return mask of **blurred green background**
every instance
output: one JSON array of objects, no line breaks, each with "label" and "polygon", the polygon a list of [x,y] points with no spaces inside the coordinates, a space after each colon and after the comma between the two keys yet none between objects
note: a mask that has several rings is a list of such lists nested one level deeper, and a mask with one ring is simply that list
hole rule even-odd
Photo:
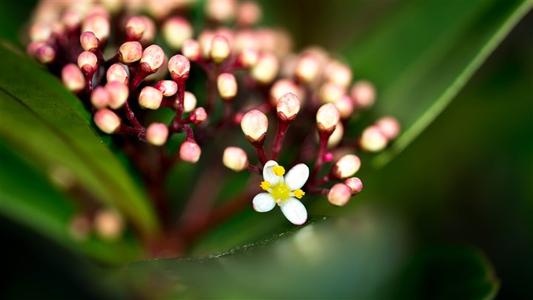
[{"label": "blurred green background", "polygon": [[[355,212],[354,222],[367,222],[379,239],[372,247],[355,248],[362,252],[339,252],[346,268],[366,266],[360,280],[372,275],[372,266],[358,261],[359,254],[376,251],[377,269],[391,269],[374,276],[388,274],[385,287],[398,293],[379,293],[378,298],[406,298],[479,299],[477,294],[454,294],[455,284],[464,284],[469,278],[468,262],[442,260],[417,267],[418,262],[460,249],[473,249],[491,263],[500,286],[498,299],[533,299],[533,291],[528,286],[533,268],[533,164],[533,17],[530,12],[511,32],[444,111],[402,152],[382,169],[370,172],[371,176],[365,183],[365,193],[355,199],[349,209]],[[103,269],[2,215],[0,225],[5,279],[0,284],[1,299],[48,298],[118,298],[131,296],[119,288],[123,284],[114,281],[102,283],[91,279]],[[281,25],[294,35],[296,46],[319,44],[355,62],[355,75],[373,78],[376,72],[387,72],[387,61],[367,73],[368,66],[353,53],[365,54],[365,50],[357,50],[360,41],[373,34],[372,28],[386,25],[388,16],[406,3],[392,0],[360,1],[276,0],[263,2],[267,23]],[[20,0],[15,3],[3,1],[0,5],[0,25],[2,38],[16,41],[34,1]],[[207,254],[221,239],[227,242],[218,250],[271,236],[260,230],[256,233],[243,232],[242,238],[238,236],[249,218],[245,215],[198,246],[198,253]],[[351,228],[363,239],[369,234],[364,227],[349,223],[340,226]],[[337,296],[358,295],[366,298],[373,294],[348,291],[328,291]],[[405,110],[418,110],[414,99],[410,108],[407,101],[395,105]],[[331,274],[344,270],[342,265],[332,264]],[[419,28],[421,40],[433,28]],[[309,248],[324,246],[326,241],[305,244]],[[368,279],[378,290],[382,281]],[[199,268],[192,271],[204,274],[212,270]],[[187,269],[187,265],[178,264],[169,268]],[[323,282],[326,295],[329,287],[336,284]],[[413,1],[410,5],[423,7],[422,1]],[[453,24],[455,15],[443,16]],[[398,46],[398,51],[409,51],[408,47]],[[344,214],[340,210],[323,214]],[[132,266],[140,269],[139,273],[146,273],[142,266]],[[282,278],[285,271],[279,270],[276,274]],[[386,113],[395,114],[393,106]],[[224,234],[232,235],[233,240],[226,238]],[[410,54],[398,53],[400,58]]]}]

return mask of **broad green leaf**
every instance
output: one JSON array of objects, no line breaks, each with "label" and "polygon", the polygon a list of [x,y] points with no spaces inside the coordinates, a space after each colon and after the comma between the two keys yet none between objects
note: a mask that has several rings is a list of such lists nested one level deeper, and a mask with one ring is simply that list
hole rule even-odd
[{"label": "broad green leaf", "polygon": [[357,73],[373,81],[379,89],[377,112],[397,116],[403,125],[403,132],[390,150],[376,158],[376,163],[381,166],[402,150],[427,127],[455,96],[480,66],[505,37],[513,27],[531,9],[531,0],[479,0],[467,1],[457,0],[447,1],[432,0],[428,1],[409,1],[382,18],[384,22],[368,32],[367,36],[357,41],[356,45],[347,50],[350,61]]},{"label": "broad green leaf", "polygon": [[4,45],[0,45],[0,125],[0,138],[45,174],[59,168],[67,170],[76,183],[80,185],[94,197],[120,210],[136,227],[143,235],[148,236],[157,230],[157,221],[143,190],[136,186],[128,173],[91,127],[89,113],[85,111],[77,98],[66,91],[56,79],[28,58],[11,50]]}]

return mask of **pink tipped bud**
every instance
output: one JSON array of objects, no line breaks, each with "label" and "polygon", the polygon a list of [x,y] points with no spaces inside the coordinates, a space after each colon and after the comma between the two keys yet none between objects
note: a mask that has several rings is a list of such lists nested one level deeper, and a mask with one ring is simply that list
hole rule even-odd
[{"label": "pink tipped bud", "polygon": [[330,190],[327,196],[330,203],[337,206],[342,206],[346,205],[349,201],[351,197],[352,193],[351,189],[346,184],[340,183],[336,183]]},{"label": "pink tipped bud", "polygon": [[223,73],[218,76],[217,81],[217,85],[219,93],[219,94],[223,100],[230,100],[234,98],[237,94],[237,92],[238,88],[236,79],[234,75],[230,73]]},{"label": "pink tipped bud", "polygon": [[371,82],[365,81],[358,81],[354,83],[354,84],[351,90],[351,95],[354,101],[356,108],[369,108],[374,104],[376,96],[376,92],[374,87]]},{"label": "pink tipped bud", "polygon": [[320,62],[315,55],[308,54],[304,54],[298,61],[295,68],[295,74],[299,80],[306,83],[310,83],[316,81],[320,73]]},{"label": "pink tipped bud", "polygon": [[263,84],[267,84],[271,82],[275,79],[278,74],[279,70],[279,61],[276,56],[270,53],[266,54],[263,54],[259,59],[253,68],[252,67],[251,73],[252,77],[258,82]]},{"label": "pink tipped bud", "polygon": [[163,36],[168,45],[173,49],[180,49],[183,45],[186,40],[192,38],[193,34],[193,29],[189,22],[185,19],[181,17],[172,17],[165,22],[162,29]]},{"label": "pink tipped bud", "polygon": [[374,125],[369,127],[364,130],[361,136],[360,143],[361,148],[366,151],[371,152],[378,152],[382,150],[387,146],[388,140],[386,136],[382,132],[379,127]]},{"label": "pink tipped bud", "polygon": [[342,122],[338,122],[333,132],[330,136],[328,142],[328,146],[329,148],[333,148],[338,145],[341,141],[344,135],[344,128],[342,124]]},{"label": "pink tipped bud", "polygon": [[85,74],[92,74],[96,71],[97,67],[98,60],[95,54],[89,51],[83,51],[78,57],[77,62],[78,66],[84,73]]},{"label": "pink tipped bud", "polygon": [[52,37],[53,31],[51,24],[46,22],[39,22],[37,23],[36,23],[31,26],[29,35],[32,42],[46,42]]},{"label": "pink tipped bud", "polygon": [[128,70],[126,66],[119,63],[115,63],[109,67],[106,73],[106,76],[107,82],[111,82],[116,81],[122,83],[127,84],[129,79]]},{"label": "pink tipped bud", "polygon": [[141,39],[147,28],[146,23],[144,17],[140,16],[133,16],[128,19],[125,25],[126,36],[128,40],[137,41],[141,40]]},{"label": "pink tipped bud", "polygon": [[387,139],[391,140],[396,138],[398,135],[400,131],[400,126],[398,122],[395,118],[387,116],[380,119],[376,122],[376,125]]},{"label": "pink tipped bud", "polygon": [[99,236],[105,239],[110,240],[114,240],[118,239],[121,235],[124,229],[124,222],[122,218],[116,211],[112,210],[100,210],[96,215],[94,220],[94,224],[95,230]]},{"label": "pink tipped bud", "polygon": [[205,7],[205,13],[209,18],[218,22],[222,22],[231,21],[235,16],[237,5],[236,0],[208,0]]},{"label": "pink tipped bud", "polygon": [[106,89],[103,87],[98,87],[92,92],[91,97],[91,102],[93,106],[94,107],[98,109],[104,108],[105,107],[109,104],[110,100],[110,96]]},{"label": "pink tipped bud", "polygon": [[343,88],[333,83],[329,82],[328,82],[321,86],[319,93],[320,97],[320,98],[323,103],[334,103],[341,99],[345,92]]},{"label": "pink tipped bud", "polygon": [[252,142],[260,142],[263,140],[268,129],[268,119],[266,115],[262,112],[256,109],[246,113],[243,117],[240,124],[243,132],[248,139]]},{"label": "pink tipped bud", "polygon": [[105,40],[109,37],[110,33],[110,24],[109,19],[101,15],[95,14],[97,15],[92,15],[86,18],[83,22],[81,31],[82,33],[87,32],[93,32],[94,34],[100,41]]},{"label": "pink tipped bud", "polygon": [[160,146],[165,144],[167,140],[168,136],[168,129],[166,125],[162,123],[153,123],[148,126],[146,133],[146,138],[149,143],[156,146]]},{"label": "pink tipped bud", "polygon": [[230,44],[226,38],[220,35],[217,35],[213,38],[210,50],[210,56],[212,60],[216,63],[220,63],[222,62],[227,58],[228,58],[231,52]]},{"label": "pink tipped bud", "polygon": [[270,99],[273,106],[276,106],[279,99],[286,94],[291,93],[297,96],[298,100],[302,100],[303,96],[303,90],[291,80],[287,79],[280,79],[273,84],[270,93]]},{"label": "pink tipped bud", "polygon": [[325,76],[326,80],[335,84],[342,87],[347,88],[352,80],[352,71],[348,66],[337,61],[331,61],[326,67],[325,72]]},{"label": "pink tipped bud", "polygon": [[125,64],[129,64],[137,61],[140,60],[143,54],[143,50],[142,46],[139,42],[135,41],[129,41],[131,42],[126,42],[122,44],[119,48],[118,52],[120,61]]},{"label": "pink tipped bud", "polygon": [[197,99],[196,97],[193,93],[186,91],[184,94],[184,111],[185,113],[192,112],[196,107],[197,103]]},{"label": "pink tipped bud", "polygon": [[197,125],[201,124],[203,122],[207,119],[207,114],[204,108],[202,107],[201,107],[194,109],[194,110],[189,117],[191,121],[192,122]]},{"label": "pink tipped bud", "polygon": [[260,8],[258,4],[252,1],[246,1],[239,4],[237,12],[237,24],[244,26],[250,26],[256,24],[261,18],[262,13]]},{"label": "pink tipped bud", "polygon": [[339,111],[337,109],[334,104],[329,103],[321,106],[317,112],[316,117],[317,126],[320,131],[326,131],[326,132],[334,130],[339,121],[340,117]]},{"label": "pink tipped bud", "polygon": [[300,109],[300,101],[296,95],[292,93],[287,93],[280,98],[277,103],[276,109],[278,118],[284,121],[291,121],[295,119]]},{"label": "pink tipped bud", "polygon": [[159,108],[161,104],[163,97],[163,95],[161,91],[155,88],[150,86],[145,86],[141,91],[138,98],[139,104],[142,108],[150,109],[155,110]]},{"label": "pink tipped bud", "polygon": [[82,13],[80,11],[73,9],[67,9],[63,14],[61,18],[61,21],[67,29],[72,31],[73,30],[77,28],[81,24],[83,17]]},{"label": "pink tipped bud", "polygon": [[199,35],[198,40],[202,56],[205,58],[208,58],[210,54],[211,50],[212,41],[215,35],[213,32],[209,31],[204,31]]},{"label": "pink tipped bud", "polygon": [[64,84],[67,89],[76,93],[82,91],[85,87],[85,80],[84,76],[82,72],[77,65],[73,64],[69,64],[64,66],[62,70],[62,80]]},{"label": "pink tipped bud", "polygon": [[350,177],[352,178],[347,178],[344,183],[351,189],[352,193],[352,194],[356,194],[360,193],[363,189],[363,184],[360,178],[356,177]]},{"label": "pink tipped bud", "polygon": [[354,175],[360,168],[361,162],[358,156],[351,154],[347,154],[349,155],[345,155],[338,160],[333,167],[332,172],[336,177],[342,179],[350,177]]},{"label": "pink tipped bud", "polygon": [[201,53],[200,49],[200,45],[197,41],[192,39],[188,39],[183,42],[182,50],[182,54],[186,57],[191,61],[197,61],[200,57]]},{"label": "pink tipped bud", "polygon": [[157,82],[154,87],[158,89],[165,97],[170,97],[176,94],[178,88],[176,82],[171,80],[164,80]]},{"label": "pink tipped bud", "polygon": [[80,43],[82,47],[85,51],[91,51],[97,49],[99,46],[100,42],[99,40],[93,32],[89,31],[85,32],[83,32],[80,36]]},{"label": "pink tipped bud", "polygon": [[47,64],[52,62],[54,61],[56,57],[56,53],[55,49],[50,46],[46,44],[41,44],[35,51],[35,53],[33,54],[38,61],[43,64]]},{"label": "pink tipped bud", "polygon": [[350,117],[352,114],[354,110],[354,106],[353,101],[348,95],[343,95],[340,99],[335,102],[334,104],[338,110],[342,119],[346,119]]},{"label": "pink tipped bud", "polygon": [[184,161],[192,163],[196,163],[199,159],[201,155],[201,149],[198,145],[198,144],[193,141],[186,141],[181,144],[179,152],[180,158]]},{"label": "pink tipped bud", "polygon": [[163,51],[158,45],[152,45],[144,49],[140,62],[141,68],[143,72],[150,73],[155,73],[164,64],[165,60],[165,55]]},{"label": "pink tipped bud", "polygon": [[243,50],[242,50],[238,57],[238,61],[242,66],[246,68],[250,68],[252,67],[258,62],[259,58],[259,54],[257,50],[251,48],[247,48]]},{"label": "pink tipped bud", "polygon": [[94,121],[98,128],[105,133],[110,134],[114,133],[119,127],[121,123],[120,119],[113,111],[103,108],[105,109],[99,109],[94,115]]},{"label": "pink tipped bud", "polygon": [[129,94],[128,86],[126,84],[116,81],[111,81],[113,82],[108,82],[105,87],[110,96],[109,106],[113,109],[117,109],[121,107],[127,101]]},{"label": "pink tipped bud", "polygon": [[188,78],[190,69],[190,62],[185,56],[177,54],[170,58],[170,59],[168,63],[168,68],[170,72],[172,78],[176,81],[178,81],[183,80]]},{"label": "pink tipped bud", "polygon": [[238,147],[228,147],[224,150],[223,157],[223,164],[228,168],[234,171],[238,172],[244,170],[248,165],[248,158],[246,152],[242,149]]}]

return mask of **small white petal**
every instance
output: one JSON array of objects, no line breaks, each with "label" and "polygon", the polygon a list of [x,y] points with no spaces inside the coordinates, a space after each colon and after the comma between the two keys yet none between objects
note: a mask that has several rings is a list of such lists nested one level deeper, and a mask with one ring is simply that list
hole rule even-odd
[{"label": "small white petal", "polygon": [[256,211],[261,212],[267,212],[271,210],[275,207],[275,202],[271,195],[268,193],[260,193],[253,198],[253,206]]},{"label": "small white petal", "polygon": [[290,169],[285,177],[285,182],[289,187],[292,191],[302,188],[305,184],[308,179],[309,175],[309,168],[304,164],[299,164]]},{"label": "small white petal", "polygon": [[301,225],[305,223],[307,219],[307,212],[305,207],[302,202],[294,198],[290,198],[284,202],[280,204],[280,208],[287,219],[292,223],[296,225]]},{"label": "small white petal", "polygon": [[277,183],[283,179],[283,177],[281,176],[274,175],[273,168],[279,165],[276,161],[270,160],[264,165],[263,172],[263,179],[273,185],[277,184]]}]

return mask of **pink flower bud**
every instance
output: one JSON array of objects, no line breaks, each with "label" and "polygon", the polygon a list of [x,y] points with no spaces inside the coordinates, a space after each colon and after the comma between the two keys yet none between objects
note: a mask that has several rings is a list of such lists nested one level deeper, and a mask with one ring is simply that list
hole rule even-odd
[{"label": "pink flower bud", "polygon": [[92,74],[96,71],[97,67],[98,60],[95,54],[89,51],[84,51],[78,56],[77,63],[79,68],[86,74]]},{"label": "pink flower bud", "polygon": [[313,55],[308,54],[304,54],[298,61],[295,68],[295,74],[297,78],[301,81],[306,83],[310,83],[316,81],[319,75],[320,71],[320,63],[318,59]]},{"label": "pink flower bud", "polygon": [[157,82],[154,87],[158,89],[165,97],[170,97],[176,94],[178,88],[176,82],[171,80],[164,80]]},{"label": "pink flower bud", "polygon": [[350,67],[337,61],[332,61],[327,64],[325,71],[325,76],[326,80],[336,85],[346,88],[348,87],[352,79],[352,72]]},{"label": "pink flower bud", "polygon": [[196,96],[192,93],[188,91],[187,90],[184,94],[184,112],[186,113],[191,112],[195,109],[197,104],[197,100]]},{"label": "pink flower bud", "polygon": [[64,84],[67,89],[76,93],[82,91],[85,87],[85,80],[84,76],[78,66],[74,64],[69,64],[64,66],[62,70],[62,80]]},{"label": "pink flower bud", "polygon": [[107,209],[99,211],[95,216],[94,223],[95,230],[98,234],[98,235],[104,239],[110,240],[114,240],[118,239],[121,235],[124,229],[124,222],[122,218],[116,211]]},{"label": "pink flower bud", "polygon": [[52,32],[53,33],[51,24],[47,22],[37,22],[31,26],[29,35],[32,42],[45,42],[49,40],[52,36]]},{"label": "pink flower bud", "polygon": [[328,142],[328,148],[333,148],[339,144],[341,142],[344,135],[344,128],[342,124],[342,122],[338,122],[333,132],[330,136]]},{"label": "pink flower bud", "polygon": [[197,125],[198,125],[205,121],[207,118],[207,114],[204,108],[203,107],[199,107],[199,108],[194,109],[190,116],[190,121]]},{"label": "pink flower bud", "polygon": [[168,129],[166,125],[162,123],[153,123],[148,126],[146,133],[146,138],[149,143],[156,146],[160,146],[165,144],[167,140],[168,136]]},{"label": "pink flower bud", "polygon": [[43,64],[47,64],[52,62],[54,61],[56,57],[56,53],[55,49],[50,46],[46,44],[42,43],[35,51],[34,56],[39,62]]},{"label": "pink flower bud", "polygon": [[144,18],[140,16],[133,16],[128,19],[125,25],[125,29],[126,35],[129,40],[140,41],[147,28],[146,23]]},{"label": "pink flower bud", "polygon": [[173,49],[180,49],[186,40],[192,38],[193,34],[193,29],[189,22],[185,19],[181,17],[172,17],[167,20],[163,25],[162,32],[165,40],[169,46]]},{"label": "pink flower bud", "polygon": [[201,149],[198,145],[198,144],[193,141],[186,141],[181,144],[179,152],[180,156],[180,158],[184,161],[192,163],[196,163],[199,159],[201,155]]},{"label": "pink flower bud", "polygon": [[341,98],[334,103],[335,106],[338,110],[342,119],[346,119],[350,117],[353,114],[354,108],[353,100],[347,95],[343,95]]},{"label": "pink flower bud", "polygon": [[67,9],[63,14],[61,17],[61,23],[64,24],[67,29],[71,31],[76,29],[80,25],[83,18],[83,16],[81,12],[75,9]]},{"label": "pink flower bud", "polygon": [[94,121],[98,128],[105,133],[110,134],[114,133],[119,127],[121,123],[120,118],[112,111],[108,109],[104,108],[98,110],[94,115]]},{"label": "pink flower bud", "polygon": [[211,50],[212,41],[215,35],[213,32],[209,31],[205,30],[207,31],[204,31],[199,35],[198,40],[202,56],[205,58],[209,58],[209,57]]},{"label": "pink flower bud", "polygon": [[92,92],[91,97],[91,102],[93,106],[94,107],[98,109],[104,108],[105,107],[109,104],[110,100],[110,96],[106,89],[103,87],[98,87]]},{"label": "pink flower bud", "polygon": [[110,24],[109,20],[105,17],[101,15],[93,15],[88,17],[83,21],[82,26],[81,32],[93,32],[94,34],[100,41],[105,40],[109,37],[110,31]]},{"label": "pink flower bud", "polygon": [[143,54],[143,50],[142,46],[139,42],[135,41],[129,41],[131,42],[126,42],[122,44],[119,48],[118,52],[119,54],[119,58],[122,63],[127,64],[133,63],[141,59],[141,58]]},{"label": "pink flower bud", "polygon": [[158,45],[152,45],[144,49],[140,62],[141,68],[143,72],[150,73],[155,73],[164,64],[165,60],[165,55],[163,51]]},{"label": "pink flower bud", "polygon": [[250,48],[246,48],[241,51],[238,57],[238,61],[242,66],[246,68],[250,68],[252,67],[258,62],[259,58],[259,54],[257,50]]},{"label": "pink flower bud", "polygon": [[99,40],[93,32],[89,31],[85,32],[83,32],[80,36],[80,43],[82,47],[85,51],[91,51],[97,49],[99,46],[100,42]]},{"label": "pink flower bud", "polygon": [[170,59],[168,63],[168,68],[170,72],[172,78],[176,81],[178,81],[183,80],[188,78],[190,69],[190,62],[185,56],[177,54],[170,58]]},{"label": "pink flower bud", "polygon": [[275,79],[278,74],[279,70],[279,61],[276,56],[270,53],[266,53],[261,55],[259,59],[255,65],[251,70],[251,74],[254,79],[258,82],[262,84],[267,84],[271,82]]},{"label": "pink flower bud", "polygon": [[141,91],[138,98],[139,104],[142,108],[150,109],[155,110],[159,108],[161,104],[163,97],[163,95],[161,91],[155,88],[150,86],[145,86]]},{"label": "pink flower bud", "polygon": [[228,168],[237,172],[244,170],[248,165],[248,158],[246,152],[242,149],[238,147],[228,147],[224,150],[223,157],[223,164]]},{"label": "pink flower bud", "polygon": [[330,82],[326,82],[326,83],[322,85],[319,92],[320,98],[323,103],[334,103],[341,99],[345,92],[343,88],[335,84]]},{"label": "pink flower bud", "polygon": [[398,122],[395,118],[389,116],[379,119],[376,123],[376,125],[387,139],[391,140],[396,138],[398,135],[400,131],[400,126]]},{"label": "pink flower bud", "polygon": [[217,35],[213,38],[210,50],[210,56],[212,60],[216,63],[220,63],[230,56],[231,50],[228,40],[224,37],[220,35]]},{"label": "pink flower bud", "polygon": [[268,129],[268,119],[264,113],[256,109],[248,112],[244,115],[241,121],[240,125],[243,132],[248,139],[252,142],[259,142],[263,140]]},{"label": "pink flower bud", "polygon": [[297,96],[297,98],[301,101],[304,95],[303,90],[291,80],[287,79],[280,79],[275,82],[272,86],[270,93],[270,97],[272,105],[276,106],[279,99],[286,94],[291,93]]},{"label": "pink flower bud", "polygon": [[127,84],[129,79],[128,70],[126,66],[119,63],[115,63],[109,67],[106,73],[106,76],[107,82],[111,82],[116,81],[125,84]]},{"label": "pink flower bud", "polygon": [[352,178],[347,178],[344,183],[351,189],[352,193],[352,194],[356,194],[360,193],[363,189],[363,184],[360,178],[356,177],[350,177]]},{"label": "pink flower bud", "polygon": [[200,45],[197,41],[192,39],[188,39],[183,42],[182,50],[182,54],[186,57],[191,61],[197,61],[200,57],[201,53],[200,49]]},{"label": "pink flower bud", "polygon": [[351,197],[352,193],[351,189],[346,184],[340,183],[336,183],[330,190],[327,196],[330,203],[337,206],[342,206],[346,205],[349,201]]},{"label": "pink flower bud", "polygon": [[118,109],[127,101],[129,94],[128,86],[123,83],[116,81],[112,81],[107,83],[105,87],[110,96],[109,106],[113,109]]},{"label": "pink flower bud", "polygon": [[230,73],[223,73],[218,76],[217,81],[217,85],[219,94],[223,100],[230,100],[234,98],[236,96],[238,88],[236,79],[234,75]]},{"label": "pink flower bud", "polygon": [[300,101],[296,95],[292,93],[287,93],[280,98],[277,103],[276,109],[278,118],[284,121],[291,121],[295,119],[300,109]]},{"label": "pink flower bud", "polygon": [[236,0],[208,0],[205,7],[205,12],[207,17],[218,22],[222,22],[231,21],[235,16],[237,5]]},{"label": "pink flower bud", "polygon": [[250,26],[256,24],[261,18],[262,13],[260,8],[258,4],[252,1],[245,1],[240,3],[237,10],[237,24],[244,26]]},{"label": "pink flower bud", "polygon": [[320,131],[331,131],[335,129],[335,127],[339,121],[340,117],[339,113],[337,109],[334,104],[329,103],[321,106],[317,112],[316,117],[317,126]]},{"label": "pink flower bud", "polygon": [[371,152],[378,152],[382,150],[387,146],[388,140],[386,136],[382,132],[379,127],[374,125],[369,127],[364,130],[361,136],[360,143],[361,148],[366,151]]},{"label": "pink flower bud", "polygon": [[360,168],[361,162],[358,156],[351,154],[347,154],[349,155],[345,155],[338,160],[333,167],[332,172],[336,177],[341,179],[350,177],[354,175]]},{"label": "pink flower bud", "polygon": [[358,81],[354,83],[354,84],[351,90],[351,95],[354,101],[356,108],[369,108],[374,104],[376,96],[376,92],[374,86],[370,82],[366,81]]}]

